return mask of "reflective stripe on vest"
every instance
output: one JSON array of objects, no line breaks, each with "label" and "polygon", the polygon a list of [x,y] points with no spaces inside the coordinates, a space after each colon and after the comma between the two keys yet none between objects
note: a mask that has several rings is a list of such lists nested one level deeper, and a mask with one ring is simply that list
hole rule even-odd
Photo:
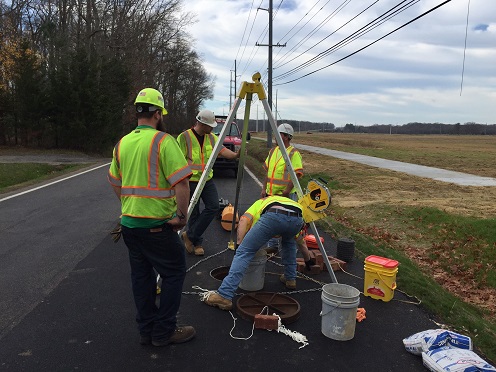
[{"label": "reflective stripe on vest", "polygon": [[[267,167],[268,171],[267,173],[269,193],[271,195],[278,194],[273,192],[273,185],[286,187],[290,181],[290,176],[288,168],[285,163],[280,148],[276,147],[271,150],[268,157]],[[288,156],[291,162],[296,149],[293,146],[289,152]],[[284,164],[284,167],[278,168],[279,163],[281,159]],[[281,153],[279,158],[277,158],[277,153]],[[278,187],[279,190],[282,187]],[[275,159],[273,159],[275,155]]]},{"label": "reflective stripe on vest", "polygon": [[[159,168],[160,164],[159,158],[160,154],[159,150],[160,144],[167,134],[159,131],[155,135],[150,146],[148,170],[148,187],[130,186],[123,186],[121,189],[121,196],[134,196],[141,197],[164,198],[169,198],[175,195],[174,189],[158,189],[159,183],[159,176],[160,172]],[[118,157],[117,160],[119,162]]]},{"label": "reflective stripe on vest", "polygon": [[[203,149],[205,153],[203,152],[198,140],[195,135],[192,131],[192,129],[190,129],[186,131],[185,130],[184,134],[187,150],[187,160],[193,175],[190,180],[193,181],[198,181],[201,176],[197,178],[197,176],[204,171],[206,163],[204,158],[208,159],[212,153],[212,150],[215,145],[215,137],[211,134],[207,134],[204,136]],[[212,178],[213,173],[211,170],[209,177],[206,179],[208,180]],[[206,146],[207,137],[210,142],[210,147]]]}]

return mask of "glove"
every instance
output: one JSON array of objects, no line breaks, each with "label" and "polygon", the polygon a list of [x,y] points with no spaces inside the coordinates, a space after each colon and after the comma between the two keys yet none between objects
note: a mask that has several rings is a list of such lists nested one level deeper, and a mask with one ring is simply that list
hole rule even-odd
[{"label": "glove", "polygon": [[115,244],[116,243],[119,241],[119,240],[121,236],[122,230],[120,222],[116,225],[116,226],[110,233]]},{"label": "glove", "polygon": [[312,258],[307,261],[305,261],[305,263],[306,269],[310,271],[311,270],[311,266],[315,265],[316,263],[314,258]]}]

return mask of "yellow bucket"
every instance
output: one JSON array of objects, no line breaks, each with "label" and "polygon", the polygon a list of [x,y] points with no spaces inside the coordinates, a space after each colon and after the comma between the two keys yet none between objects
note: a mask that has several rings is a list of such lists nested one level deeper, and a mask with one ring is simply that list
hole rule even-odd
[{"label": "yellow bucket", "polygon": [[396,287],[396,275],[398,271],[398,261],[378,256],[370,256],[365,259],[364,272],[365,270],[364,287],[364,295],[375,299],[379,299],[385,302],[389,301],[393,298]]}]

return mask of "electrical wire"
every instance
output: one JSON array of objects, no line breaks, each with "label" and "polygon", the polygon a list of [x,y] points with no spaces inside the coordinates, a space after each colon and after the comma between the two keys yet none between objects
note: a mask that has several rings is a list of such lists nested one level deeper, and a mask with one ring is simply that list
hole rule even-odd
[{"label": "electrical wire", "polygon": [[[235,60],[239,59],[238,58],[239,52],[244,39],[249,20],[253,9],[253,4],[255,0],[252,0],[252,2],[248,16],[243,33],[243,35],[241,41],[240,46],[238,49]],[[243,58],[248,42],[250,36],[253,29],[254,24],[258,13],[258,8],[257,11],[255,14],[250,32],[247,38],[246,37],[246,42],[242,52],[241,59]]]},{"label": "electrical wire", "polygon": [[[275,80],[276,80],[288,77],[294,74],[300,70],[313,64],[330,54],[340,49],[371,31],[395,16],[399,14],[420,1],[421,0],[405,0],[382,14],[361,28],[334,45],[330,48],[314,57],[302,64],[276,77]],[[398,6],[406,2],[408,2],[400,7]]]},{"label": "electrical wire", "polygon": [[467,12],[466,25],[465,39],[464,48],[463,58],[462,69],[461,79],[460,90],[460,96],[462,95],[463,83],[464,76],[464,72],[466,53],[467,41],[469,17],[470,11],[470,0],[468,0]]},{"label": "electrical wire", "polygon": [[328,38],[333,35],[348,24],[357,18],[361,15],[366,11],[379,2],[379,0],[376,0],[376,1],[367,7],[348,21],[346,22],[330,34],[311,47],[307,49],[303,52],[298,55],[298,56],[294,57],[290,60],[278,66],[279,67],[281,67],[294,60],[306,53],[324,41]]},{"label": "electrical wire", "polygon": [[297,78],[278,84],[273,84],[276,86],[288,84],[296,81],[320,71],[338,63],[358,53],[376,43],[397,31],[404,27],[425,16],[435,10],[443,6],[452,1],[453,0],[447,0],[434,7],[411,20],[403,25],[398,27],[376,40],[355,51],[340,59],[332,63],[311,72],[303,75]]},{"label": "electrical wire", "polygon": [[[347,5],[352,1],[350,0],[345,0],[344,2],[340,4],[336,10],[335,10],[329,15],[316,27],[312,30],[302,39],[293,47],[286,53],[281,58],[281,60],[284,60],[284,56],[285,57],[290,53],[297,48],[303,43],[306,41],[318,31],[325,25],[337,14]],[[275,68],[282,66],[281,64],[280,66],[276,66]],[[318,12],[322,11],[322,7],[320,11]],[[310,19],[307,23],[311,20],[312,19]]]}]

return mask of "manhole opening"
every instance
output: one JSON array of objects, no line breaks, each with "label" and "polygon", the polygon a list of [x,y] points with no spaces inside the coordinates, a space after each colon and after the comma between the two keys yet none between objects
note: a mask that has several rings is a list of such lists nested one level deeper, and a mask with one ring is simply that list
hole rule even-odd
[{"label": "manhole opening", "polygon": [[231,266],[221,266],[210,271],[210,275],[211,277],[220,281],[222,281],[228,274],[230,267]]}]

